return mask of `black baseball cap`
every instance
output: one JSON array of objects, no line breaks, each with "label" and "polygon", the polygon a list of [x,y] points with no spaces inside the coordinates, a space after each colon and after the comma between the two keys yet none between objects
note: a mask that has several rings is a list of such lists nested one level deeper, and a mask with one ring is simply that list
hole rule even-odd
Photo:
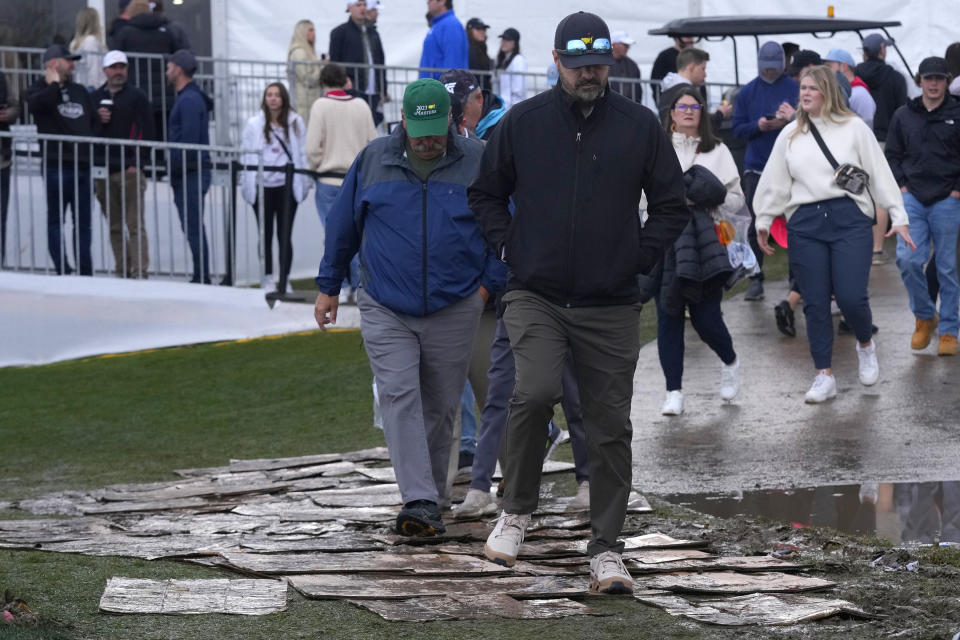
[{"label": "black baseball cap", "polygon": [[933,76],[939,76],[947,78],[951,76],[947,62],[944,58],[935,56],[926,58],[919,64],[918,75],[921,78]]},{"label": "black baseball cap", "polygon": [[490,28],[490,25],[484,23],[480,18],[474,17],[469,20],[466,24],[466,29],[478,29],[485,30]]},{"label": "black baseball cap", "polygon": [[567,16],[557,25],[554,46],[564,67],[573,69],[591,65],[613,65],[613,60],[609,29],[603,19],[594,14],[581,11]]},{"label": "black baseball cap", "polygon": [[476,90],[479,85],[475,76],[467,70],[459,69],[451,69],[442,74],[439,79],[450,95],[451,115],[454,122],[458,124],[462,121],[463,115],[463,106],[471,94]]},{"label": "black baseball cap", "polygon": [[43,56],[43,64],[53,59],[62,58],[74,61],[80,60],[82,57],[81,55],[72,53],[63,44],[54,44],[47,48]]},{"label": "black baseball cap", "polygon": [[499,38],[515,42],[519,42],[520,38],[520,34],[518,30],[514,28],[506,28],[503,33],[498,36]]},{"label": "black baseball cap", "polygon": [[178,66],[188,75],[193,75],[197,68],[197,62],[193,53],[186,49],[181,49],[165,57],[166,61],[171,62]]},{"label": "black baseball cap", "polygon": [[862,42],[862,50],[870,57],[878,57],[882,48],[895,43],[893,39],[885,38],[882,34],[874,33],[865,37]]}]

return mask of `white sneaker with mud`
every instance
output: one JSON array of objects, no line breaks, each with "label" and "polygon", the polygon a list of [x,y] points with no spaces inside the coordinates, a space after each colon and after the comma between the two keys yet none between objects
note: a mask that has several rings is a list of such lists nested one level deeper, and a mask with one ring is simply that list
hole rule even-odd
[{"label": "white sneaker with mud", "polygon": [[734,362],[729,365],[722,363],[720,385],[720,395],[723,400],[728,402],[733,400],[738,394],[740,387],[740,365],[738,357]]},{"label": "white sneaker with mud", "polygon": [[526,529],[531,519],[530,514],[511,514],[502,512],[484,547],[484,554],[490,561],[503,566],[513,566],[516,561],[520,547],[523,541]]},{"label": "white sneaker with mud", "polygon": [[621,554],[608,551],[592,557],[590,561],[590,591],[608,594],[633,594],[633,581],[622,560]]},{"label": "white sneaker with mud", "polygon": [[805,402],[808,404],[817,404],[822,403],[829,399],[834,398],[837,394],[837,384],[834,376],[823,373],[818,373],[811,387],[805,395]]},{"label": "white sneaker with mud", "polygon": [[668,391],[661,409],[661,414],[667,416],[678,416],[682,414],[684,410],[684,400],[682,392],[678,390],[674,390],[672,391]]},{"label": "white sneaker with mud", "polygon": [[856,347],[859,363],[859,379],[862,385],[867,386],[872,386],[878,381],[879,375],[879,367],[877,357],[875,341],[871,340],[870,345],[864,348],[858,343]]},{"label": "white sneaker with mud", "polygon": [[484,491],[470,488],[463,502],[453,512],[453,517],[457,519],[466,519],[477,518],[494,514],[497,510],[497,505],[489,491]]}]

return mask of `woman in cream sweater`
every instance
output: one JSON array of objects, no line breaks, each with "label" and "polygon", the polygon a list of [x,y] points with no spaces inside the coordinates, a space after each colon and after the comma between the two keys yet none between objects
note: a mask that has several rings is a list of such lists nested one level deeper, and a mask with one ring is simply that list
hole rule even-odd
[{"label": "woman in cream sweater", "polygon": [[[731,401],[739,391],[739,361],[733,347],[732,339],[721,314],[722,286],[712,286],[701,289],[698,301],[688,301],[673,313],[662,304],[660,295],[655,297],[658,315],[658,354],[666,382],[667,394],[661,410],[662,415],[680,415],[685,407],[681,388],[684,354],[684,319],[683,306],[687,308],[692,325],[702,340],[717,354],[721,361],[720,393],[722,400]],[[721,205],[709,211],[715,222],[722,220],[725,212],[734,213],[745,207],[745,199],[740,185],[739,174],[730,150],[713,134],[705,103],[698,90],[691,86],[678,92],[665,117],[664,125],[670,134],[673,146],[684,173],[695,164],[708,169],[726,188],[726,196]]]},{"label": "woman in cream sweater", "polygon": [[[785,127],[779,135],[758,184],[754,202],[759,247],[769,256],[775,251],[769,243],[769,229],[774,217],[783,214],[787,220],[790,266],[803,297],[809,345],[817,375],[804,400],[810,404],[820,403],[836,396],[837,386],[831,367],[833,332],[830,305],[832,294],[858,340],[859,382],[870,387],[880,378],[875,344],[872,338],[872,317],[867,290],[872,257],[872,232],[876,204],[890,212],[892,227],[887,236],[897,233],[909,246],[915,248],[908,231],[908,222],[900,191],[871,129],[844,105],[834,73],[823,65],[806,69],[800,76],[800,105],[796,120]],[[836,185],[833,168],[810,130],[814,125],[838,164],[852,163],[870,175],[868,188],[857,196]]]}]

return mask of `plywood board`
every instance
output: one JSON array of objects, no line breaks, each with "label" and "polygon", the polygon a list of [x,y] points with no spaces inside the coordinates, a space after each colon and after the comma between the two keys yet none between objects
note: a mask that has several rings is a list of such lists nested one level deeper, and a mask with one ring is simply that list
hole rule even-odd
[{"label": "plywood board", "polygon": [[[567,472],[574,470],[575,466],[573,463],[559,461],[549,460],[544,463],[542,469],[542,475]],[[502,470],[498,462],[493,477],[494,480],[499,480],[503,479]]]},{"label": "plywood board", "polygon": [[685,572],[657,575],[638,579],[646,588],[659,589],[682,593],[713,594],[738,594],[772,592],[797,592],[829,588],[835,586],[834,582],[817,578],[785,574],[780,572],[760,573],[741,573],[728,571],[693,573]]},{"label": "plywood board", "polygon": [[292,522],[303,521],[334,521],[338,520],[368,523],[382,523],[395,520],[400,508],[399,505],[393,507],[349,508],[326,508],[317,506],[310,501],[305,500],[295,503],[284,502],[252,504],[242,504],[234,508],[231,512],[241,515],[265,517],[275,517],[282,521]]},{"label": "plywood board", "polygon": [[664,534],[658,533],[652,533],[624,539],[625,547],[626,551],[637,549],[678,548],[686,547],[688,548],[703,547],[707,546],[707,542],[690,540],[676,539]]},{"label": "plywood board", "polygon": [[101,611],[116,614],[158,614],[181,615],[217,613],[221,614],[264,615],[286,610],[286,582],[274,580],[230,579],[156,580],[115,577],[109,579],[99,605]]},{"label": "plywood board", "polygon": [[782,626],[809,622],[842,613],[865,618],[877,617],[863,611],[852,603],[839,599],[827,599],[795,594],[752,594],[720,600],[692,602],[676,595],[657,595],[637,594],[637,600],[663,608],[672,615],[686,617],[702,623],[731,626],[759,625]]},{"label": "plywood board", "polygon": [[480,578],[426,578],[390,577],[370,575],[315,574],[288,576],[289,583],[306,597],[314,599],[403,599],[426,596],[440,596],[452,593],[467,595],[486,593],[499,593],[518,598],[545,598],[587,595],[588,582],[581,577],[555,576],[523,576]]},{"label": "plywood board", "polygon": [[350,602],[376,613],[388,621],[420,621],[496,619],[543,619],[564,617],[574,615],[597,615],[598,612],[580,603],[565,599],[537,600],[516,600],[501,594],[489,594],[466,597],[453,595],[439,597],[427,597],[404,600],[358,600]]},{"label": "plywood board", "polygon": [[263,574],[276,574],[372,572],[429,576],[434,575],[467,575],[476,576],[509,574],[512,570],[479,558],[461,555],[436,554],[356,553],[320,553],[274,554],[238,553],[229,552],[221,554],[230,566]]},{"label": "plywood board", "polygon": [[329,553],[342,552],[380,551],[384,549],[385,544],[368,536],[358,535],[355,531],[344,534],[323,536],[302,536],[294,537],[255,534],[241,537],[240,546],[243,550],[260,553],[323,552]]}]

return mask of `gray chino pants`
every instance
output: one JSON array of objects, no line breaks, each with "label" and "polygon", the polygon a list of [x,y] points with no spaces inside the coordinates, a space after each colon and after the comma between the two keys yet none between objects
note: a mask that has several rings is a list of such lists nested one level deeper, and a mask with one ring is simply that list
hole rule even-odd
[{"label": "gray chino pants", "polygon": [[412,316],[395,312],[380,304],[360,288],[357,302],[361,317],[362,337],[376,379],[388,449],[404,505],[418,499],[438,503],[445,491],[454,421],[466,379],[475,332],[483,305],[479,293],[424,317]]},{"label": "gray chino pants", "polygon": [[529,291],[510,291],[503,297],[507,305],[503,320],[509,334],[516,366],[516,386],[509,410],[505,455],[505,486],[504,509],[507,513],[529,514],[537,509],[547,425],[561,396],[561,376],[570,350],[574,360],[588,442],[592,536],[587,553],[592,556],[607,551],[622,552],[624,544],[618,540],[623,526],[632,478],[630,410],[633,390],[633,378],[639,351],[638,322],[640,305],[568,308],[554,304]]}]

